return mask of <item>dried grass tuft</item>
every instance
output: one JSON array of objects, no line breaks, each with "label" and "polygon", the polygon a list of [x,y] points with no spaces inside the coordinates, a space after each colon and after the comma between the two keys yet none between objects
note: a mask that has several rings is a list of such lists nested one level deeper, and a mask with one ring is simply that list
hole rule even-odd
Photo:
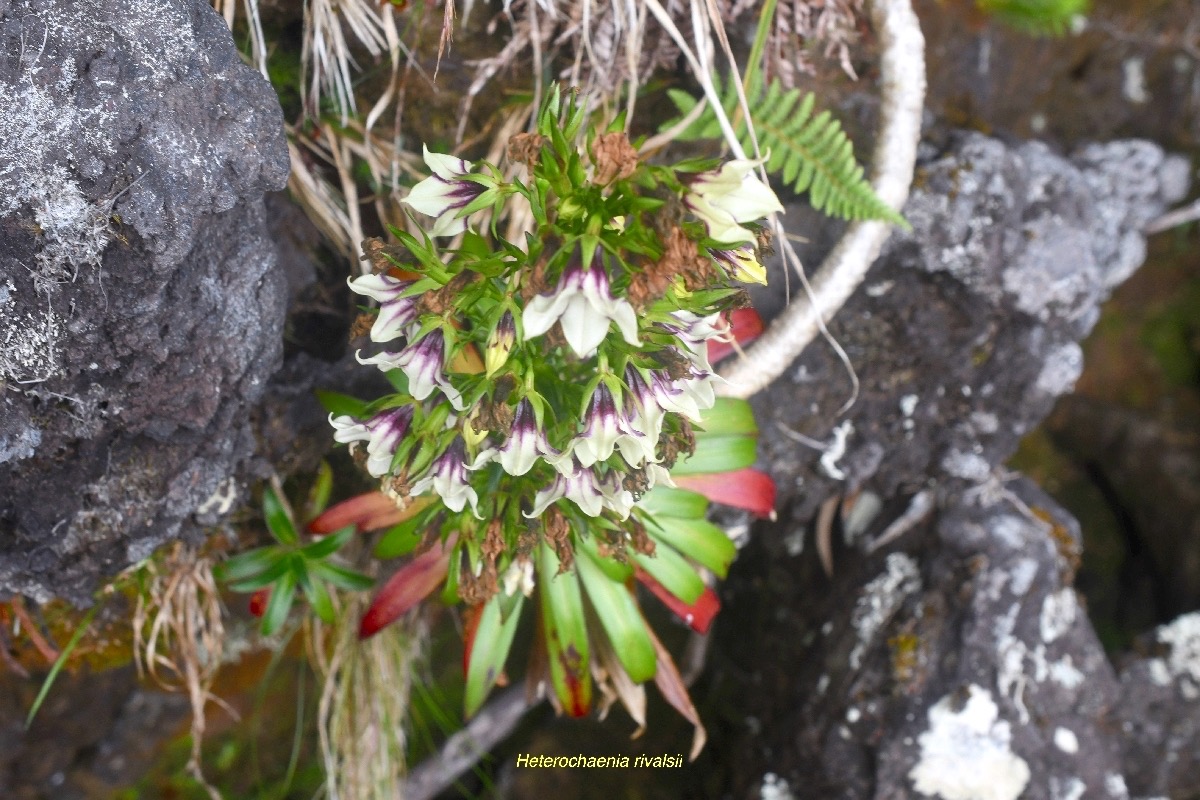
[{"label": "dried grass tuft", "polygon": [[191,728],[192,750],[187,769],[214,800],[220,800],[220,793],[204,778],[201,761],[201,749],[206,726],[205,706],[210,701],[217,703],[236,719],[236,712],[210,691],[221,662],[226,640],[219,590],[212,573],[213,560],[182,544],[175,544],[162,559],[150,560],[143,565],[145,586],[138,596],[133,618],[134,658],[140,676],[148,676],[164,689],[187,692],[193,713]]}]

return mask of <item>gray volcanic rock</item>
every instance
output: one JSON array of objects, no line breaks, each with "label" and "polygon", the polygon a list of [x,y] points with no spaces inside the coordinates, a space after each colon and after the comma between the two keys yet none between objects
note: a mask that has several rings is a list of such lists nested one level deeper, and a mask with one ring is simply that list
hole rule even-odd
[{"label": "gray volcanic rock", "polygon": [[[755,687],[739,724],[719,733],[731,796],[1070,800],[1128,797],[1137,775],[1138,791],[1178,789],[1191,761],[1170,773],[1151,757],[1156,746],[1200,751],[1200,738],[1181,710],[1137,745],[1127,741],[1121,724],[1137,727],[1166,695],[1129,694],[1136,671],[1118,680],[1072,587],[1080,551],[1079,525],[1035,486],[999,466],[1078,378],[1082,365],[1081,339],[1096,322],[1100,304],[1144,257],[1143,224],[1184,194],[1188,167],[1144,141],[1092,146],[1068,160],[1035,143],[1012,147],[972,133],[958,137],[944,153],[926,153],[905,213],[914,230],[893,235],[862,288],[829,325],[862,381],[855,405],[839,415],[852,390],[844,367],[826,343],[814,342],[779,383],[753,400],[763,434],[761,455],[780,486],[780,521],[761,529],[742,553],[725,588],[710,687],[719,696],[745,683]],[[1161,692],[1182,692],[1190,667],[1179,666]],[[824,540],[834,573],[826,577],[815,541]],[[821,508],[838,511],[824,531],[812,523]]]},{"label": "gray volcanic rock", "polygon": [[280,109],[269,84],[242,62],[220,17],[203,0],[169,0],[165,3],[100,3],[83,9],[70,2],[0,2],[0,387],[0,593],[22,592],[39,599],[58,594],[84,603],[98,579],[144,557],[165,540],[196,533],[231,507],[255,446],[246,418],[279,361],[286,291],[264,223],[262,193],[283,187],[289,169]]}]

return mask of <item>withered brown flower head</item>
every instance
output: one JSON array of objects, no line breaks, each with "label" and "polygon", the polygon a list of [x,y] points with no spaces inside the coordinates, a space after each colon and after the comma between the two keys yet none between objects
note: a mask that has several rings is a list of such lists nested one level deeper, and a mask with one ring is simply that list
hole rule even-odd
[{"label": "withered brown flower head", "polygon": [[540,150],[547,140],[542,134],[522,132],[514,135],[509,140],[506,151],[508,159],[515,163],[522,163],[531,168],[539,163]]},{"label": "withered brown flower head", "polygon": [[593,179],[596,184],[606,186],[616,180],[630,177],[638,166],[638,155],[623,131],[599,135],[596,139],[593,146],[592,158],[595,169]]}]

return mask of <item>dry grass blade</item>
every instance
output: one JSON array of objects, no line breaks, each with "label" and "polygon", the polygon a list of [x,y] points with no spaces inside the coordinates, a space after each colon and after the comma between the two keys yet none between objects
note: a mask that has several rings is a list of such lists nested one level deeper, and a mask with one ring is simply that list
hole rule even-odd
[{"label": "dry grass blade", "polygon": [[201,747],[206,726],[205,707],[210,700],[220,705],[236,718],[236,713],[210,691],[222,657],[226,639],[218,587],[212,573],[213,561],[178,543],[161,562],[147,562],[147,589],[139,595],[133,618],[134,658],[140,674],[147,675],[165,689],[187,692],[193,711],[191,730],[192,750],[187,770],[215,800],[220,800],[220,795],[204,778],[201,763]]},{"label": "dry grass blade", "polygon": [[310,658],[323,682],[318,709],[319,740],[325,767],[327,796],[333,800],[394,800],[400,795],[405,767],[405,729],[413,660],[416,656],[418,638],[401,624],[391,625],[369,640],[358,641],[358,621],[370,598],[365,595],[335,595],[333,599],[338,617],[331,627],[314,618],[310,622]]}]

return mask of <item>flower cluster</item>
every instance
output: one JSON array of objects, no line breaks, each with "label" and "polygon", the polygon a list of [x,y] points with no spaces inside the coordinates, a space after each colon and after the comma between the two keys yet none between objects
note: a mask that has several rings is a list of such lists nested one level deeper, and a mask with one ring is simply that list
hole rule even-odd
[{"label": "flower cluster", "polygon": [[[423,230],[420,237],[395,229],[396,246],[374,242],[367,249],[374,272],[350,281],[351,290],[373,302],[369,352],[358,351],[359,362],[382,370],[397,392],[330,418],[337,442],[345,442],[400,507],[420,506],[409,526],[453,542],[459,595],[474,604],[530,593],[548,570],[570,570],[577,560],[590,595],[610,590],[589,581],[595,557],[576,559],[581,548],[628,559],[653,555],[656,535],[669,540],[639,503],[656,486],[674,486],[670,470],[695,449],[693,426],[714,403],[716,376],[707,356],[709,343],[729,341],[728,313],[746,303],[738,282],[766,282],[756,246],[761,218],[782,209],[776,196],[755,175],[756,162],[699,163],[670,167],[645,164],[620,129],[584,134],[579,106],[555,92],[540,116],[537,134],[522,134],[510,148],[510,157],[527,165],[527,180],[505,180],[499,168],[424,151],[432,176],[414,186],[407,200]],[[531,209],[535,229],[518,244],[498,235],[494,222],[517,196]],[[473,217],[490,208],[493,225],[484,233],[472,230]],[[635,681],[646,679],[646,668],[625,666]]]}]

